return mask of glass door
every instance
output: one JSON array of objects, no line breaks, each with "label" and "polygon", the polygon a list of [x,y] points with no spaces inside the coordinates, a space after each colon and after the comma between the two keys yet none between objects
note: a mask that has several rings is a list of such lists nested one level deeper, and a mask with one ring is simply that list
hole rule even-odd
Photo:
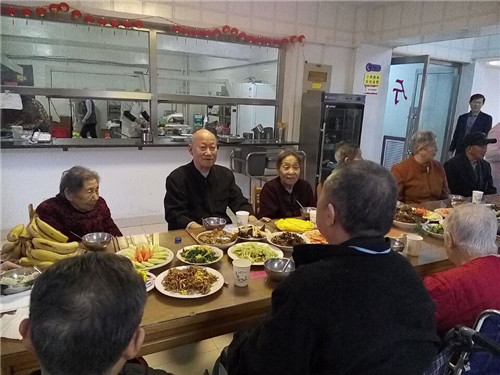
[{"label": "glass door", "polygon": [[[400,162],[409,154],[409,140],[414,132],[418,129],[422,107],[422,98],[426,81],[426,73],[429,61],[429,56],[415,56],[413,57],[399,57],[391,59],[391,66],[389,76],[389,90],[386,103],[383,127],[383,135],[392,137],[403,138],[407,140],[404,147]],[[387,153],[391,150],[385,150]]]}]

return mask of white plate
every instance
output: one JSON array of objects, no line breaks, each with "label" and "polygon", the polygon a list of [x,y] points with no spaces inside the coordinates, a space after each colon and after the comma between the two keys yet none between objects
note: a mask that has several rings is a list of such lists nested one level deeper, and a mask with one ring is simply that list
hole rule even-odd
[{"label": "white plate", "polygon": [[443,219],[443,216],[437,212],[433,211],[430,211],[425,215],[422,217],[430,222],[438,222]]},{"label": "white plate", "polygon": [[[144,270],[150,270],[162,267],[168,264],[173,260],[174,256],[173,252],[169,249],[161,246],[157,246],[162,250],[166,250],[167,252],[167,256],[165,262],[149,267],[140,268],[136,267],[137,269]],[[126,255],[125,256],[126,251],[130,249],[131,248],[126,248],[115,253],[121,256],[123,256],[131,260],[133,260],[131,258]]]},{"label": "white plate", "polygon": [[[276,257],[280,258],[284,256],[284,253],[279,249],[275,246],[270,244],[260,243],[258,244],[254,242],[245,242],[234,245],[228,249],[228,255],[232,260],[239,259],[239,256],[234,253],[234,250],[238,249],[238,248],[247,243],[256,244],[254,245],[262,246],[266,246],[277,253]],[[257,266],[259,266],[264,265],[264,261],[262,262],[252,262],[252,265]]]},{"label": "white plate", "polygon": [[[181,249],[177,252],[176,257],[183,262],[187,264],[196,265],[207,265],[212,264],[217,262],[222,258],[224,254],[222,250],[216,247],[209,245],[191,245],[185,247]],[[188,261],[183,257],[182,257],[181,253],[186,249],[194,248],[200,246],[206,246],[213,250],[216,253],[217,257],[214,261],[203,263],[193,263]]]},{"label": "white plate", "polygon": [[[211,230],[207,231],[205,231],[197,235],[196,238],[197,242],[204,245],[211,246],[215,246],[220,249],[225,250],[236,243],[238,239],[236,236],[236,239],[233,241],[228,243],[222,244],[217,243],[215,244],[209,244],[205,243],[199,239],[201,235],[211,232],[213,231]],[[225,229],[223,229],[227,232],[235,232],[233,231]],[[226,228],[228,227],[226,224]]]},{"label": "white plate", "polygon": [[[240,239],[242,241],[262,241],[266,240],[269,234],[271,234],[271,232],[270,230],[266,228],[265,231],[265,235],[262,237],[257,237],[259,238],[253,237],[247,237],[249,238],[239,236],[239,228],[245,227],[246,226],[242,226],[238,228],[238,239]],[[251,225],[253,224],[249,224],[247,225]]]},{"label": "white plate", "polygon": [[[405,230],[414,230],[416,229],[418,224],[416,223],[407,223],[394,220],[393,221],[393,225],[398,228]],[[423,225],[427,223],[427,221],[426,221],[421,224]]]},{"label": "white plate", "polygon": [[297,236],[303,239],[306,244],[309,244],[310,242],[309,238],[308,238],[302,234],[297,233],[293,232],[275,232],[273,233],[268,235],[268,241],[271,245],[275,246],[284,251],[293,251],[293,246],[287,246],[279,245],[273,242],[273,238],[278,236],[284,233],[289,233]]},{"label": "white plate", "polygon": [[[203,294],[199,293],[188,295],[184,295],[179,293],[167,291],[162,284],[163,279],[167,276],[171,269],[165,271],[161,273],[156,277],[155,284],[156,289],[163,294],[171,297],[185,299],[191,299],[204,297],[213,294],[222,288],[224,284],[224,279],[222,274],[215,270],[211,268],[207,267],[199,267],[218,277],[217,281],[212,285],[210,290],[207,294]],[[173,268],[180,269],[185,269],[191,266],[180,266]]]},{"label": "white plate", "polygon": [[427,233],[433,237],[441,239],[444,239],[444,235],[431,232],[430,230],[429,232],[429,227],[438,225],[440,224],[424,224],[422,227],[423,230]]},{"label": "white plate", "polygon": [[155,275],[149,272],[147,272],[146,275],[148,278],[149,279],[145,282],[146,286],[146,291],[148,292],[155,288],[155,281],[156,277]]}]

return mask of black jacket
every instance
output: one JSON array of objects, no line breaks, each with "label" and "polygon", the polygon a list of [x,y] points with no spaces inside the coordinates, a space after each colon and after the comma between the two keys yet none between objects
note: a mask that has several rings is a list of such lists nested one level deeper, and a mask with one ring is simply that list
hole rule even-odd
[{"label": "black jacket", "polygon": [[228,219],[225,208],[230,207],[233,212],[240,210],[248,211],[253,214],[252,206],[243,195],[240,188],[236,185],[233,173],[227,168],[217,165],[213,165],[206,179],[196,168],[192,162],[174,170],[166,179],[166,193],[164,199],[165,218],[168,223],[169,230],[183,229],[192,221],[202,224],[200,219],[215,216]]},{"label": "black jacket", "polygon": [[[257,374],[290,375],[298,374],[333,375],[379,375],[421,375],[435,356],[439,339],[436,334],[433,316],[435,308],[420,278],[406,259],[399,254],[388,250],[391,242],[381,237],[352,239],[340,245],[305,245],[295,246],[293,255],[297,268],[293,274],[279,284],[273,292],[271,309],[264,321],[252,330],[236,334],[228,349],[227,365],[229,375]],[[374,254],[363,252],[353,246],[371,250]]]},{"label": "black jacket", "polygon": [[484,160],[479,160],[476,168],[480,168],[479,173],[479,180],[470,162],[465,153],[462,153],[455,156],[446,162],[444,164],[447,179],[451,194],[457,194],[466,197],[472,196],[472,191],[477,190],[482,191],[486,194],[494,194],[498,191],[493,185],[493,183],[490,164]]},{"label": "black jacket", "polygon": [[[470,113],[466,113],[459,116],[457,123],[450,146],[449,151],[455,151],[456,149],[456,154],[463,153],[465,149],[463,141],[465,136],[467,121],[469,114]],[[491,130],[492,124],[492,117],[486,113],[480,112],[477,117],[471,128],[470,133],[475,132],[482,132],[486,134]]]}]

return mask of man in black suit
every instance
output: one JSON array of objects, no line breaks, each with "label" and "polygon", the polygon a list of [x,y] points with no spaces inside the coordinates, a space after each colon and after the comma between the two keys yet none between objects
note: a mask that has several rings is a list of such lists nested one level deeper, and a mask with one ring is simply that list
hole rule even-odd
[{"label": "man in black suit", "polygon": [[491,130],[492,124],[492,117],[489,115],[480,111],[485,101],[485,97],[481,94],[473,94],[469,101],[471,112],[459,116],[452,140],[449,150],[452,157],[454,150],[456,155],[463,153],[465,149],[464,142],[464,138],[467,134],[475,132],[481,132],[487,134]]},{"label": "man in black suit", "polygon": [[444,166],[449,187],[451,193],[461,195],[466,197],[471,196],[473,190],[477,190],[482,191],[486,194],[494,194],[498,191],[493,184],[490,164],[484,158],[488,144],[498,142],[495,138],[488,139],[485,133],[477,132],[473,132],[464,137],[465,152],[456,155],[451,159],[444,163]]}]

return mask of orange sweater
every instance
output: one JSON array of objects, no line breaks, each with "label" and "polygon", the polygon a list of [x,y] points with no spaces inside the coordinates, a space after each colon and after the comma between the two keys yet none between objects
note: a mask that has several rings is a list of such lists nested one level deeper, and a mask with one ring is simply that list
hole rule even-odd
[{"label": "orange sweater", "polygon": [[398,189],[398,200],[407,203],[418,203],[439,200],[447,198],[449,190],[444,169],[442,165],[434,159],[428,163],[423,164],[418,163],[412,155],[406,159],[392,167],[391,171],[397,183]]}]

